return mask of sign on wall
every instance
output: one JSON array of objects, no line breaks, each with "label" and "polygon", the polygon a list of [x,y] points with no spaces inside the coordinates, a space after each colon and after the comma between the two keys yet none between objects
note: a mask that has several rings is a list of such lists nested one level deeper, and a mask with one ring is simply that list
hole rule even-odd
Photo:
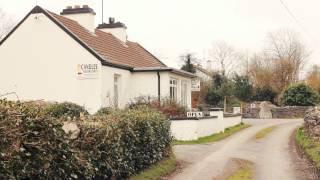
[{"label": "sign on wall", "polygon": [[94,79],[99,78],[99,73],[98,64],[78,64],[77,67],[77,75],[79,79]]},{"label": "sign on wall", "polygon": [[191,86],[191,91],[200,91],[200,79],[194,79],[193,81],[192,79]]}]

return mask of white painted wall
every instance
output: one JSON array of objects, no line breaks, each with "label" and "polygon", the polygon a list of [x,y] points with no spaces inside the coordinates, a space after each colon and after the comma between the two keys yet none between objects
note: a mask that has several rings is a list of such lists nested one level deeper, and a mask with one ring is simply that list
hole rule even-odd
[{"label": "white painted wall", "polygon": [[[143,97],[158,98],[158,77],[157,72],[132,72],[125,70],[123,70],[116,68],[102,66],[102,106],[112,106],[114,97],[114,89],[113,85],[114,75],[117,74],[121,75],[121,85],[119,107],[124,107],[130,102],[134,102],[135,98],[139,97]],[[170,77],[178,78],[178,84],[183,80],[188,81],[188,108],[192,107],[191,106],[191,79],[176,75],[169,72],[160,72],[160,93],[162,98],[166,98],[169,97]],[[181,98],[181,84],[178,88],[178,102]]]},{"label": "white painted wall", "polygon": [[[86,107],[92,113],[101,107],[101,92],[100,73],[98,79],[82,80],[77,79],[77,65],[86,63],[99,64],[98,67],[101,71],[101,66],[99,61],[56,25],[43,14],[34,14],[29,17],[0,47],[0,94],[15,91],[22,100],[37,100],[41,99],[49,101],[70,101]],[[9,99],[16,100],[15,96],[9,96]]]},{"label": "white painted wall", "polygon": [[224,131],[223,124],[223,122],[218,118],[212,118],[208,119],[202,119],[198,121],[197,130],[198,139],[200,137],[202,137],[209,136],[213,134],[219,133]]},{"label": "white painted wall", "polygon": [[218,126],[221,131],[222,129],[222,132],[224,132],[225,126],[223,122],[224,120],[224,112],[222,111],[210,111],[210,116],[217,116],[218,120],[219,123],[215,126]]},{"label": "white painted wall", "polygon": [[[130,88],[131,86],[129,93],[131,98],[143,96],[148,96],[153,98],[157,98],[158,96],[158,79],[157,72],[134,72],[136,73],[132,73],[132,77],[130,82]],[[162,81],[161,82],[165,83],[165,81],[163,77],[161,76],[165,73],[160,72],[160,77],[162,77]],[[162,87],[161,91],[164,91],[164,87]]]},{"label": "white painted wall", "polygon": [[172,120],[171,123],[171,132],[173,137],[177,140],[195,140],[199,138],[198,133],[197,135],[198,129],[198,120]]},{"label": "white painted wall", "polygon": [[201,137],[209,136],[216,133],[223,132],[226,128],[234,126],[240,124],[241,122],[242,117],[241,116],[229,117],[224,118],[220,116],[221,113],[218,113],[219,117],[215,118],[213,117],[205,119],[195,120],[171,120],[171,132],[173,136],[176,140],[184,140],[182,141],[196,140]]},{"label": "white painted wall", "polygon": [[132,74],[130,71],[106,66],[102,66],[102,77],[101,81],[102,87],[101,91],[102,93],[102,107],[114,107],[114,76],[115,74],[120,75],[120,79],[119,98],[119,108],[121,108],[125,107],[128,103],[131,97],[129,92],[131,91],[131,83]]},{"label": "white painted wall", "polygon": [[170,78],[173,78],[178,80],[177,95],[177,101],[180,102],[181,102],[181,95],[182,81],[188,82],[187,83],[187,108],[190,109],[191,109],[191,78],[187,78],[173,73],[169,73],[169,71],[164,77],[164,81],[168,83],[163,83],[163,87],[164,89],[162,93],[162,96],[167,97],[171,96],[170,95]]},{"label": "white painted wall", "polygon": [[242,121],[242,117],[240,114],[239,116],[229,117],[224,117],[224,124],[225,128],[231,127],[241,123]]},{"label": "white painted wall", "polygon": [[68,14],[62,15],[65,17],[73,20],[77,22],[82,26],[91,32],[94,32],[95,30],[95,15],[91,13],[81,13],[77,14]]},{"label": "white painted wall", "polygon": [[111,34],[120,40],[125,43],[127,40],[127,35],[126,28],[122,27],[118,27],[120,28],[108,28],[98,29],[100,30]]},{"label": "white painted wall", "polygon": [[[33,14],[0,46],[0,95],[10,92],[16,92],[21,100],[40,100],[61,102],[66,101],[72,102],[86,107],[89,112],[93,113],[102,107],[113,106],[114,90],[114,74],[119,74],[121,77],[119,99],[119,107],[125,107],[130,101],[139,96],[158,96],[158,78],[156,72],[137,72],[133,73],[127,70],[104,66],[91,54],[43,14]],[[188,107],[191,107],[191,79],[168,72],[161,72],[161,97],[169,97],[169,81],[170,77],[174,77],[178,79],[181,84],[182,79],[188,81]],[[98,64],[98,76],[94,79],[79,79],[77,73],[77,64]],[[17,100],[16,96],[12,95],[6,97],[11,100]],[[178,101],[180,97],[181,89],[178,89]]]}]

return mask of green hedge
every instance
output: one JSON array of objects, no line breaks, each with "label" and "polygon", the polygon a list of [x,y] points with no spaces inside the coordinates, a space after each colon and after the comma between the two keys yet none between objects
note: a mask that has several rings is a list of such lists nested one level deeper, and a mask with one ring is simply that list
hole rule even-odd
[{"label": "green hedge", "polygon": [[309,87],[308,85],[304,84],[297,84],[289,87],[285,90],[281,98],[282,101],[284,105],[291,106],[313,106],[317,104],[318,104],[320,99],[318,94]]},{"label": "green hedge", "polygon": [[144,107],[115,111],[107,115],[85,116],[86,121],[74,121],[80,129],[80,133],[77,139],[71,140],[68,136],[62,129],[63,123],[66,120],[62,118],[58,119],[48,115],[43,107],[28,104],[9,102],[0,99],[0,179],[109,179],[113,178],[118,179],[125,178],[137,173],[147,167],[170,155],[171,151],[170,145],[172,140],[170,133],[170,123],[162,114],[155,110]]},{"label": "green hedge", "polygon": [[58,103],[50,104],[45,108],[45,112],[50,116],[58,118],[63,117],[79,118],[81,114],[86,115],[89,113],[85,110],[85,108],[76,104],[68,102],[64,102],[62,103]]}]

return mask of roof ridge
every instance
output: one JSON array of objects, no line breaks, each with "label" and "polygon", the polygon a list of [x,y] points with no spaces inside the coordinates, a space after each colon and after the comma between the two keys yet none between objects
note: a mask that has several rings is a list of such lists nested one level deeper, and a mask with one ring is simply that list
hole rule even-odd
[{"label": "roof ridge", "polygon": [[122,43],[114,36],[110,33],[105,32],[100,30],[94,31],[94,34],[84,27],[82,26],[76,21],[60,15],[43,8],[39,6],[35,6],[0,42],[0,46],[20,27],[23,22],[33,14],[37,14],[42,13],[51,21],[79,44],[96,58],[104,65],[132,71],[134,67],[168,67],[163,63],[156,57],[148,51],[137,42],[127,41],[126,45],[129,47],[124,47]]},{"label": "roof ridge", "polygon": [[69,28],[68,28],[55,17],[54,16],[58,16],[60,18],[70,21],[74,23],[76,23],[88,32],[95,35],[97,34],[91,32],[91,31],[84,27],[79,23],[77,21],[66,17],[58,14],[54,12],[50,11],[46,9],[43,10],[47,11],[50,15],[55,15],[52,17],[54,18],[61,24],[72,32]]},{"label": "roof ridge", "polygon": [[101,63],[105,62],[108,63],[108,62],[104,57],[88,44],[85,42],[76,34],[66,26],[57,18],[58,17],[66,20],[77,24],[78,25],[89,33],[92,34],[86,28],[82,26],[76,21],[66,17],[59,15],[58,14],[48,10],[39,6],[34,7],[37,8],[39,8],[45,12],[45,15],[47,15],[54,19],[55,20],[54,22],[59,24],[61,26],[71,34],[79,41],[81,42],[80,44],[84,45],[86,49],[90,51],[90,52],[94,54],[94,56],[98,58],[101,62]]}]

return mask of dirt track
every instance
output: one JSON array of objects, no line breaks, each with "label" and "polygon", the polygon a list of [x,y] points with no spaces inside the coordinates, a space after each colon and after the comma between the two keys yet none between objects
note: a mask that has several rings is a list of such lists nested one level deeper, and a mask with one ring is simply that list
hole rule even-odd
[{"label": "dirt track", "polygon": [[[217,177],[223,177],[225,172],[228,172],[231,167],[228,163],[230,160],[235,158],[249,161],[254,163],[255,174],[254,175],[254,179],[269,180],[290,180],[315,179],[311,172],[307,162],[303,158],[299,157],[292,141],[292,134],[296,128],[300,126],[303,122],[301,119],[291,120],[269,119],[271,120],[245,120],[253,126],[244,130],[226,139],[216,143],[199,145],[179,145],[174,147],[177,158],[184,163],[183,169],[173,175],[170,179],[186,180],[191,179],[203,180],[210,179],[220,179]],[[262,139],[256,140],[254,137],[256,133],[260,130],[273,125],[278,126],[272,132]]]}]

